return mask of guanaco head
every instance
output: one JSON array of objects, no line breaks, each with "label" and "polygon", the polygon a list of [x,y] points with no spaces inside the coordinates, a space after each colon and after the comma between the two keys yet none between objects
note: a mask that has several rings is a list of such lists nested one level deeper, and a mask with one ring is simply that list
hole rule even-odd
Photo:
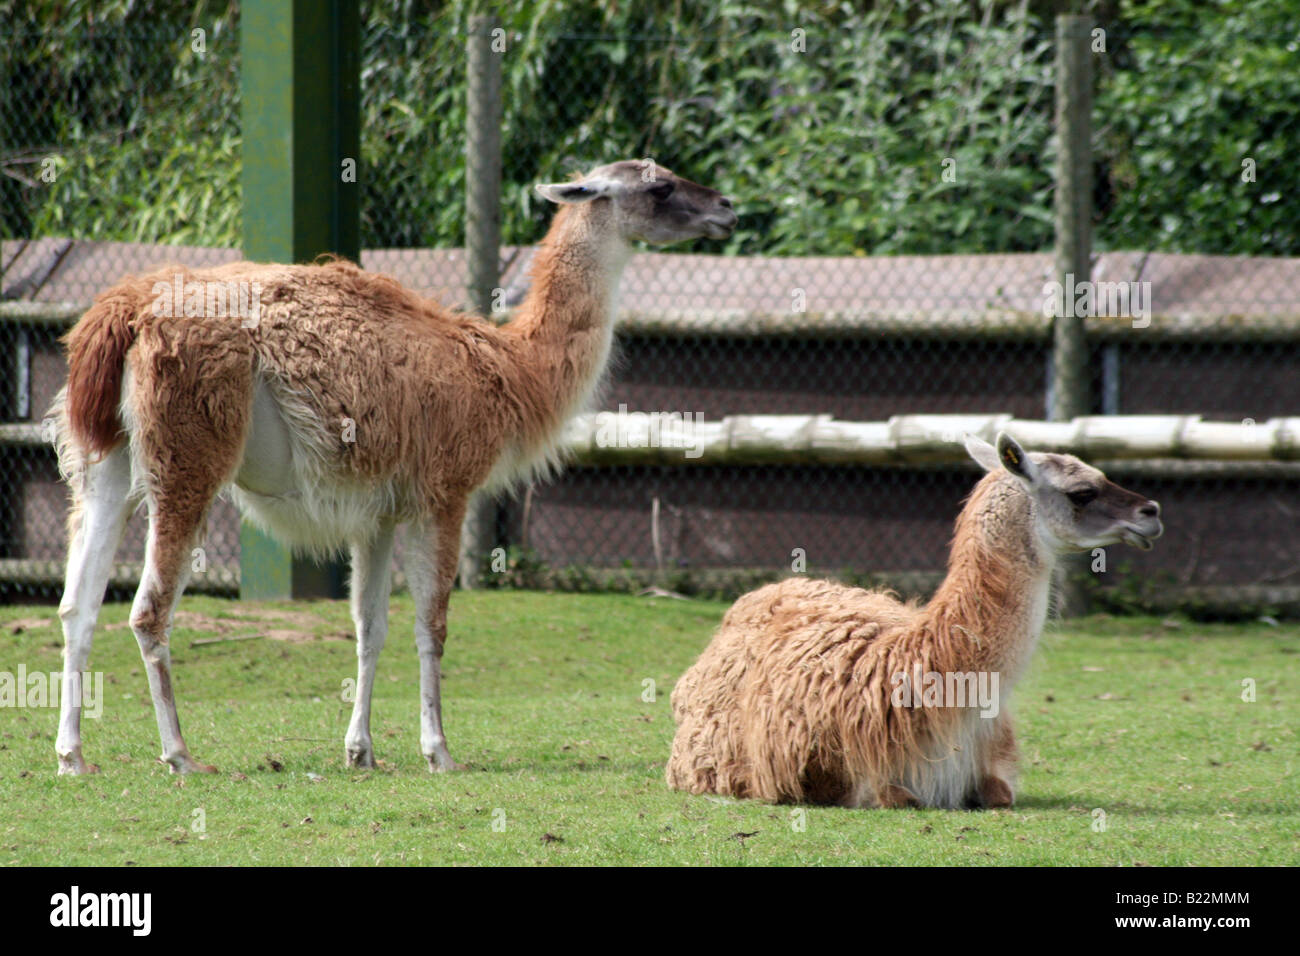
[{"label": "guanaco head", "polygon": [[572,182],[536,185],[537,192],[553,202],[565,204],[590,203],[608,208],[613,223],[623,238],[661,244],[703,237],[718,239],[729,237],[738,221],[730,200],[717,191],[682,178],[650,160],[627,160],[603,166]]},{"label": "guanaco head", "polygon": [[987,472],[1003,468],[1017,478],[1031,497],[1038,534],[1057,553],[1084,551],[1122,542],[1149,551],[1163,531],[1159,504],[1114,484],[1099,470],[1070,455],[1047,453],[1026,453],[1014,438],[1003,432],[998,435],[996,448],[978,437],[967,435],[966,448],[971,455]]}]

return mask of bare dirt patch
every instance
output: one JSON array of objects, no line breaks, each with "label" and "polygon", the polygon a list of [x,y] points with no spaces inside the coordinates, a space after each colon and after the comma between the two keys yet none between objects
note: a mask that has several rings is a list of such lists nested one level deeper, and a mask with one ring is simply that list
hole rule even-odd
[{"label": "bare dirt patch", "polygon": [[7,622],[3,625],[11,635],[18,635],[28,631],[39,630],[45,628],[55,628],[57,624],[57,618],[33,618],[23,618]]},{"label": "bare dirt patch", "polygon": [[[227,616],[217,617],[197,612],[182,610],[175,612],[174,627],[202,633],[204,643],[260,638],[291,643],[303,643],[322,640],[353,640],[351,632],[335,629],[318,635],[317,630],[328,622],[312,612],[271,608],[257,609],[241,608]],[[107,626],[106,630],[120,630],[130,626],[125,622]]]}]

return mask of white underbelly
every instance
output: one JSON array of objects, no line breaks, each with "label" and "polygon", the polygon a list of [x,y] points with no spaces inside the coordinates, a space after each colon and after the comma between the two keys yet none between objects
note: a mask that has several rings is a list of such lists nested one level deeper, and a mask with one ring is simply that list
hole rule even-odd
[{"label": "white underbelly", "polygon": [[855,781],[847,804],[854,807],[873,806],[879,787],[887,783],[896,783],[907,789],[924,807],[960,809],[976,790],[980,769],[978,756],[996,730],[996,719],[981,717],[978,708],[968,708],[947,740],[934,742],[926,754],[918,755],[906,765],[897,767],[898,777],[889,780],[863,779]]},{"label": "white underbelly", "polygon": [[953,740],[936,743],[933,750],[926,758],[911,765],[903,783],[924,805],[953,809],[960,808],[975,788],[977,781],[979,752],[984,739],[991,735],[994,729],[992,720],[979,717],[977,711],[971,710],[960,722]]},{"label": "white underbelly", "polygon": [[242,490],[256,495],[274,497],[289,494],[295,490],[295,475],[290,431],[276,401],[264,381],[258,380],[254,390],[251,419],[242,460],[234,478],[234,484]]},{"label": "white underbelly", "polygon": [[298,407],[289,413],[296,427],[291,430],[280,401],[266,383],[260,380],[255,387],[250,425],[242,459],[228,490],[232,500],[250,522],[283,544],[306,553],[326,555],[353,543],[369,541],[383,523],[405,518],[410,504],[393,481],[368,484],[343,480],[330,472],[326,437],[319,435]]}]

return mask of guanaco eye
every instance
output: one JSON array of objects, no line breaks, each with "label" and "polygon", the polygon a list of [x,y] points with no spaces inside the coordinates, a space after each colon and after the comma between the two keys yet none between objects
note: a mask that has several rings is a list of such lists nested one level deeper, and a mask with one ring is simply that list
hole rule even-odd
[{"label": "guanaco eye", "polygon": [[1067,496],[1072,503],[1077,507],[1083,507],[1093,501],[1097,496],[1096,490],[1090,489],[1082,489],[1069,493]]},{"label": "guanaco eye", "polygon": [[652,188],[649,191],[656,199],[662,201],[667,199],[673,192],[675,188],[674,184],[670,183],[663,183]]}]

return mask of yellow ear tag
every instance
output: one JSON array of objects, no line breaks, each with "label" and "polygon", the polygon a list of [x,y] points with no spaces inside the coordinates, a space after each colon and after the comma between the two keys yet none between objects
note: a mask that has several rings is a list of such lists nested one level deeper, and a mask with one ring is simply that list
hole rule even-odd
[{"label": "yellow ear tag", "polygon": [[1004,458],[1013,466],[1017,468],[1021,466],[1020,460],[1014,448],[1009,446],[1004,451]]}]

